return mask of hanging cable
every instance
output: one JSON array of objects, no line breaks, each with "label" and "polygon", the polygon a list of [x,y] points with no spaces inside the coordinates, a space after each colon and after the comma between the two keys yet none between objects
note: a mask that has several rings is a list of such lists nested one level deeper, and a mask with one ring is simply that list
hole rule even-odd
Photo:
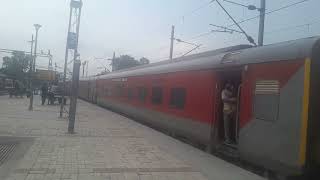
[{"label": "hanging cable", "polygon": [[256,46],[257,46],[257,45],[252,37],[247,34],[244,30],[234,19],[229,13],[222,5],[219,1],[220,0],[216,0],[216,1],[218,4],[229,17],[234,23],[241,31],[246,37],[248,41]]},{"label": "hanging cable", "polygon": [[[265,15],[268,15],[282,10],[287,9],[289,8],[308,1],[310,0],[300,0],[302,1],[295,2],[281,7],[277,9],[272,10],[265,13]],[[187,40],[191,40],[196,39],[210,35],[216,32],[210,31],[208,32],[202,33],[198,35],[192,37]],[[246,19],[242,20],[237,22],[237,24],[241,24],[258,18],[261,16],[259,15]],[[233,26],[236,25],[235,23],[233,24],[231,24],[225,27],[229,27],[228,28]]]}]

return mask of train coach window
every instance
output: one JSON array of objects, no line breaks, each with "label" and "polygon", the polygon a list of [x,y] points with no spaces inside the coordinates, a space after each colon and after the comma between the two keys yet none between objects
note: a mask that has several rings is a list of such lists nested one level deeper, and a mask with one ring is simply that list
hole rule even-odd
[{"label": "train coach window", "polygon": [[179,109],[183,109],[185,104],[186,93],[186,89],[184,88],[172,88],[171,90],[170,105],[171,107]]},{"label": "train coach window", "polygon": [[152,103],[155,104],[161,104],[162,102],[162,88],[160,87],[153,87],[152,90]]},{"label": "train coach window", "polygon": [[253,115],[254,113],[255,118],[267,121],[274,121],[278,118],[279,100],[279,96],[280,90],[279,85],[279,81],[275,80],[258,80],[260,81],[256,81],[255,87],[254,102]]},{"label": "train coach window", "polygon": [[[112,92],[111,94],[111,89],[110,89],[105,86],[104,89],[104,95],[107,96],[111,96]],[[91,87],[89,90],[90,91],[92,91]]]},{"label": "train coach window", "polygon": [[144,102],[146,99],[147,93],[147,89],[144,87],[138,87],[138,97],[140,101]]},{"label": "train coach window", "polygon": [[129,100],[133,99],[134,96],[133,91],[130,87],[128,90],[128,99],[131,99]]},{"label": "train coach window", "polygon": [[109,93],[109,89],[105,88],[105,92],[104,90],[105,94],[105,96],[109,96],[110,92]]},{"label": "train coach window", "polygon": [[116,95],[120,97],[123,96],[124,92],[124,86],[122,85],[117,85],[115,91],[116,89]]}]

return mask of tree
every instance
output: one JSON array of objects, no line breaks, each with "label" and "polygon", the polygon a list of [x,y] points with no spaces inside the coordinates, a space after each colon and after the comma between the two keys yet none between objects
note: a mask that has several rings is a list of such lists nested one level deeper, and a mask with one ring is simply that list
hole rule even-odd
[{"label": "tree", "polygon": [[139,61],[135,60],[136,59],[128,55],[121,55],[120,57],[116,57],[113,63],[114,63],[113,66],[113,70],[119,70],[128,68],[136,66],[140,64]]},{"label": "tree", "polygon": [[150,63],[150,60],[144,57],[141,57],[143,58],[139,58],[141,59],[139,60],[141,65],[148,64]]},{"label": "tree", "polygon": [[121,55],[120,57],[116,57],[114,60],[113,65],[113,71],[124,69],[132,67],[139,66],[137,65],[149,64],[150,61],[147,58],[143,57],[139,59],[141,60],[137,60],[133,57],[129,55]]},{"label": "tree", "polygon": [[29,69],[29,64],[31,60],[31,56],[19,51],[14,51],[16,52],[13,52],[11,57],[8,56],[4,57],[3,58],[3,67],[1,71],[5,74],[14,78],[22,82],[25,80],[26,74]]}]

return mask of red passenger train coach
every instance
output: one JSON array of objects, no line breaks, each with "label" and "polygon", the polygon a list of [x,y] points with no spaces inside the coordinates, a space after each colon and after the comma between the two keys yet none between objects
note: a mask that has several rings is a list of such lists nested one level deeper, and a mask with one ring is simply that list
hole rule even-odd
[{"label": "red passenger train coach", "polygon": [[287,175],[301,174],[318,168],[320,163],[320,126],[319,119],[320,81],[319,77],[320,65],[320,37],[312,37],[258,47],[252,47],[245,45],[235,46],[188,56],[166,61],[113,72],[108,74],[80,80],[80,97],[103,106],[128,115],[139,121],[189,139],[210,147],[214,150],[225,149],[223,143],[224,133],[222,113],[221,90],[226,82],[232,82],[236,88],[235,94],[238,99],[236,115],[231,126],[234,143],[231,147],[235,149],[240,158],[253,163]]}]

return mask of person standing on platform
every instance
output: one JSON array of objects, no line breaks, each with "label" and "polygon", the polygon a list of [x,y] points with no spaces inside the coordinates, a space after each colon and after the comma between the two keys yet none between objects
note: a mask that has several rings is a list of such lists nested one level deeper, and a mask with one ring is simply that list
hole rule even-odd
[{"label": "person standing on platform", "polygon": [[47,83],[43,83],[41,87],[41,95],[42,105],[44,105],[48,92],[48,88]]}]

